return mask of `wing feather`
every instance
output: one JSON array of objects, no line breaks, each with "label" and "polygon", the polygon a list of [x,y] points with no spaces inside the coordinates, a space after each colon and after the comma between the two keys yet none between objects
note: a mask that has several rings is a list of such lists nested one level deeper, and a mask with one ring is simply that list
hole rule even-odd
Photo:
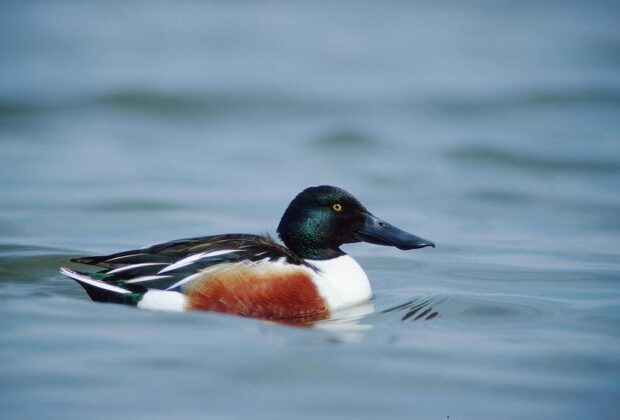
[{"label": "wing feather", "polygon": [[309,266],[306,262],[268,236],[241,234],[229,234],[181,239],[152,245],[139,249],[126,251],[109,255],[77,258],[73,262],[104,268],[97,273],[99,278],[106,283],[139,291],[152,288],[161,289],[168,289],[180,283],[184,284],[192,279],[195,274],[218,264],[227,263],[252,262],[263,260],[284,260],[290,263]]}]

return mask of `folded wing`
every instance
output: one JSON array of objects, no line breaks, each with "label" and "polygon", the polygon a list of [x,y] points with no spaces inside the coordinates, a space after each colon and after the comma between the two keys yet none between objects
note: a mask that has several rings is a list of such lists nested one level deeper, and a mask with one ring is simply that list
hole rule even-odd
[{"label": "folded wing", "polygon": [[142,248],[104,256],[85,257],[73,259],[73,262],[104,268],[100,271],[88,274],[91,278],[136,292],[142,292],[148,289],[176,290],[180,285],[188,283],[197,274],[218,264],[226,263],[284,260],[289,263],[307,265],[304,261],[267,236],[240,234],[227,234],[183,239],[152,245]]}]

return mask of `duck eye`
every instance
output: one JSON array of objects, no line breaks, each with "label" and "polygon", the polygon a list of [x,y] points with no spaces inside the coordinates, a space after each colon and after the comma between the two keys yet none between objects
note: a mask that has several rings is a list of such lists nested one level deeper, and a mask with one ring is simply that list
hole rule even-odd
[{"label": "duck eye", "polygon": [[332,205],[332,209],[336,212],[342,212],[343,208],[341,204],[337,203],[336,203]]}]

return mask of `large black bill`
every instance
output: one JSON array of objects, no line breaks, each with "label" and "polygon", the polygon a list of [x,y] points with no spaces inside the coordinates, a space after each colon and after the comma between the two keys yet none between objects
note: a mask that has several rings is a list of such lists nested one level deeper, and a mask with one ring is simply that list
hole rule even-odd
[{"label": "large black bill", "polygon": [[380,245],[393,246],[403,250],[417,249],[430,246],[435,247],[433,242],[401,230],[369,213],[366,213],[364,225],[356,233],[356,237],[361,241]]}]

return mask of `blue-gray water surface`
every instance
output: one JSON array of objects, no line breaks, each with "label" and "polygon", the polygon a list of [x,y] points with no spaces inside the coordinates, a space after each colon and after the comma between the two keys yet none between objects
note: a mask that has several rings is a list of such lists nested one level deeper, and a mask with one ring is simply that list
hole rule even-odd
[{"label": "blue-gray water surface", "polygon": [[[74,2],[2,2],[0,16],[0,417],[9,419],[376,418],[463,419],[618,418],[620,396],[620,8],[616,2],[453,2]],[[79,286],[57,272],[71,257],[113,252],[175,238],[231,232],[273,233],[289,200],[306,186],[332,183],[351,191],[376,215],[436,242],[437,248],[406,252],[365,243],[345,247],[368,272],[375,294],[370,313],[343,315],[312,328],[300,328],[210,313],[165,313],[91,302]]]}]

